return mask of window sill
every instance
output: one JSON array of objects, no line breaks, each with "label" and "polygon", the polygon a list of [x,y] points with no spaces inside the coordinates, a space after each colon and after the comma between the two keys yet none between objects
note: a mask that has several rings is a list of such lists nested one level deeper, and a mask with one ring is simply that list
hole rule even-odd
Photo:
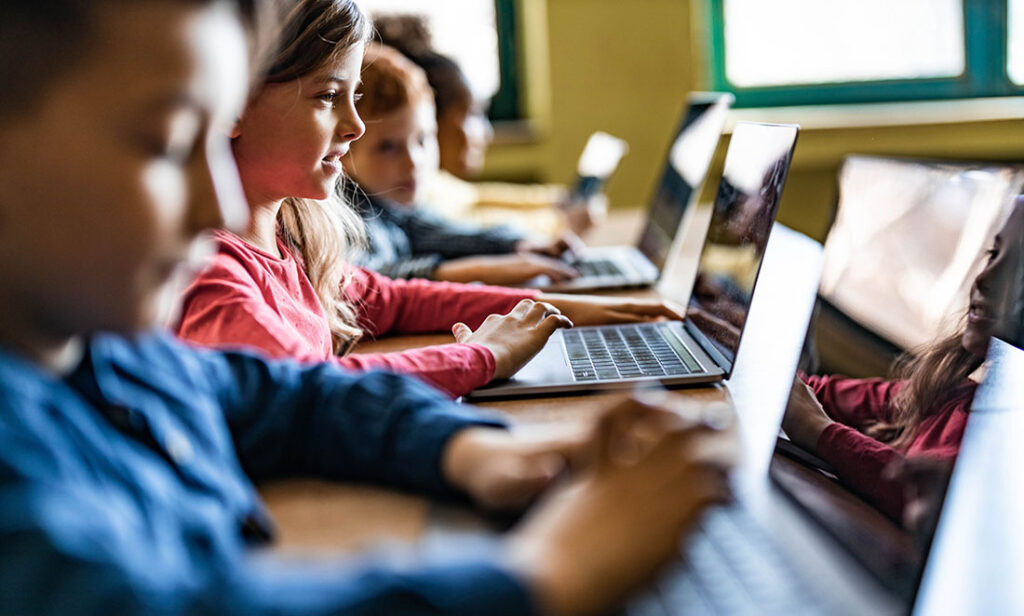
[{"label": "window sill", "polygon": [[733,109],[730,114],[730,120],[724,132],[731,134],[732,127],[736,121],[753,121],[783,123],[799,123],[803,131],[896,126],[916,126],[969,123],[1024,119],[1024,97],[994,97],[990,98],[837,105],[824,105]]},{"label": "window sill", "polygon": [[499,146],[516,145],[527,145],[539,143],[543,137],[536,123],[529,119],[493,122],[493,145]]}]

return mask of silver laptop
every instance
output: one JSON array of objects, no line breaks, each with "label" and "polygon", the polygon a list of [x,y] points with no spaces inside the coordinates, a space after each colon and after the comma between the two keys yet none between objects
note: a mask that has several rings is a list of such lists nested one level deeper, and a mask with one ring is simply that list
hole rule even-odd
[{"label": "silver laptop", "polygon": [[635,246],[626,245],[587,248],[568,262],[582,274],[575,279],[554,283],[545,277],[529,281],[526,286],[551,291],[586,291],[598,289],[650,285],[657,281],[671,251],[691,201],[698,196],[714,154],[733,98],[729,93],[691,93],[687,99],[677,131],[667,154],[662,176],[651,198],[645,224]]},{"label": "silver laptop", "polygon": [[683,560],[626,610],[628,614],[648,616],[687,614],[818,614],[831,616],[873,614],[1020,614],[1024,604],[1020,583],[1021,515],[1024,503],[1015,478],[1021,462],[1019,440],[1024,434],[1024,405],[1019,384],[1024,373],[1024,350],[994,338],[988,354],[993,368],[977,391],[948,490],[937,474],[931,496],[910,504],[914,527],[911,531],[877,513],[875,518],[862,514],[869,507],[827,477],[775,456],[768,481],[738,495],[734,504],[711,511],[681,549]]},{"label": "silver laptop", "polygon": [[466,398],[479,399],[633,387],[637,383],[657,381],[670,386],[720,381],[731,374],[760,268],[778,206],[798,132],[798,126],[740,122],[733,131],[723,171],[688,308],[687,320],[573,328],[556,332],[537,356],[509,380],[492,383],[469,394]]}]

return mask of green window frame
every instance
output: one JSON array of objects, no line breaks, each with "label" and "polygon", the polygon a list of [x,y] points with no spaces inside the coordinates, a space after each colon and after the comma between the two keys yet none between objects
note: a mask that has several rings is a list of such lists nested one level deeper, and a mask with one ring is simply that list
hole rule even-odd
[{"label": "green window frame", "polygon": [[1007,74],[1007,38],[1008,8],[1006,0],[965,0],[964,5],[965,71],[958,77],[794,85],[748,88],[736,87],[728,81],[725,68],[724,0],[710,0],[709,12],[710,79],[712,89],[734,93],[736,107],[758,107],[857,103],[974,98],[1018,95],[1024,93],[1024,87],[1012,83]]},{"label": "green window frame", "polygon": [[518,2],[514,0],[494,0],[498,45],[500,83],[498,90],[491,100],[488,116],[493,121],[513,121],[522,119],[522,111],[520,97],[520,65],[518,49],[519,42],[518,33]]}]

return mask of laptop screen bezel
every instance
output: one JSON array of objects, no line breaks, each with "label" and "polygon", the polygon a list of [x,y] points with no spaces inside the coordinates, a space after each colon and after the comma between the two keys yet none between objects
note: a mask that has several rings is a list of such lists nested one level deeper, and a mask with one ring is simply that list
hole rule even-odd
[{"label": "laptop screen bezel", "polygon": [[[800,131],[800,125],[752,122],[737,122],[732,134],[743,126],[772,127],[794,131],[792,142],[786,152],[785,161],[781,177],[781,187],[776,201],[772,207],[772,227],[766,236],[751,288],[751,298],[745,309],[748,315],[752,304],[754,295],[775,226],[775,222],[785,189],[789,171]],[[733,360],[727,359],[715,346],[710,339],[689,317],[685,322],[686,330],[723,370],[725,380],[731,377],[735,362],[735,357],[738,357],[746,327],[746,319],[740,328]],[[701,251],[702,256],[710,241],[710,233],[706,233]],[[693,301],[696,290],[695,284],[687,301],[687,306]]]},{"label": "laptop screen bezel", "polygon": [[[686,214],[699,195],[707,178],[715,150],[708,152],[708,165],[698,183],[694,186],[686,203],[681,206],[680,219],[671,235],[672,241],[664,250],[664,254],[653,254],[644,250],[642,241],[648,229],[652,225],[659,196],[667,173],[675,173],[671,169],[671,154],[675,143],[684,130],[703,114],[692,116],[691,111],[696,107],[704,107],[706,111],[718,104],[725,104],[728,110],[735,98],[731,93],[715,92],[693,92],[688,95],[681,116],[663,157],[664,164],[649,197],[645,222],[636,239],[635,246],[651,263],[657,265],[660,273],[671,252]],[[723,122],[719,129],[720,136],[725,124],[725,119],[723,114]]]}]

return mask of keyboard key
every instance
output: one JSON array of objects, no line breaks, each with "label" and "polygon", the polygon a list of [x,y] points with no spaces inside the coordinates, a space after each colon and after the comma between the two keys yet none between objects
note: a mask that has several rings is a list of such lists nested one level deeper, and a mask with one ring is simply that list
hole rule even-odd
[{"label": "keyboard key", "polygon": [[675,338],[664,324],[651,323],[594,329],[566,331],[564,335],[567,355],[576,380],[609,380],[623,378],[654,377],[685,375],[701,368],[696,361]]}]

